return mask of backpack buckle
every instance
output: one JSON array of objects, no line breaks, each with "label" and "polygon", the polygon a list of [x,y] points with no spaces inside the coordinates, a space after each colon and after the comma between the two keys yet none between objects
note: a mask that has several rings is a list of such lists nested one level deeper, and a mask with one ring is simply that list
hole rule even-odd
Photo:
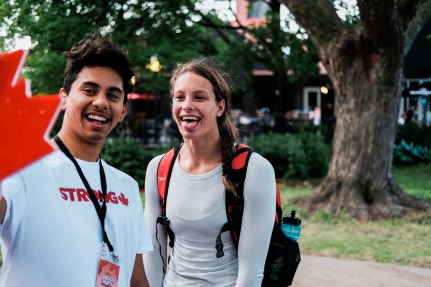
[{"label": "backpack buckle", "polygon": [[169,225],[170,221],[166,216],[160,215],[159,215],[156,222],[162,225],[167,226]]}]

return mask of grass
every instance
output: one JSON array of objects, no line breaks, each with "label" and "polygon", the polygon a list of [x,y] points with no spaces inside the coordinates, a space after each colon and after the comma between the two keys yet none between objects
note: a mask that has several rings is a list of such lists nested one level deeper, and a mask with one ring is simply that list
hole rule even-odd
[{"label": "grass", "polygon": [[[302,226],[300,242],[300,246],[303,254],[324,256],[400,264],[420,267],[431,268],[431,249],[430,245],[431,223],[430,219],[419,222],[402,219],[397,219],[385,221],[365,222],[360,222],[322,212],[309,216],[304,212],[289,203],[290,199],[312,192],[312,186],[304,187],[287,186],[280,184],[279,186],[284,204],[283,209],[286,216],[291,209],[298,209],[298,214],[302,219]],[[407,167],[395,167],[393,173],[394,177],[405,192],[423,199],[431,200],[431,165],[419,165]]]},{"label": "grass", "polygon": [[431,201],[431,164],[426,165],[424,164],[420,164],[422,165],[406,166],[394,168],[393,173],[394,177],[400,185],[406,192],[419,198],[425,199]]}]

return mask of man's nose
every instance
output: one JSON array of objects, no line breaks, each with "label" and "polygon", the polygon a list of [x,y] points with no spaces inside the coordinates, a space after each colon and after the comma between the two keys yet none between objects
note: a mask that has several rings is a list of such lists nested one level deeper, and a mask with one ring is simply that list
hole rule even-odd
[{"label": "man's nose", "polygon": [[99,92],[95,97],[93,101],[93,105],[101,109],[106,109],[108,107],[108,103],[106,95],[103,93]]}]

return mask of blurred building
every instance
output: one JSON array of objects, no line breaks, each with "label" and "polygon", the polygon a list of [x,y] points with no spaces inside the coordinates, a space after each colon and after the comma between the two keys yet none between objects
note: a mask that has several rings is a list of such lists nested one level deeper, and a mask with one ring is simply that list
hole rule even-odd
[{"label": "blurred building", "polygon": [[408,113],[409,109],[414,111],[414,120],[419,124],[431,125],[431,102],[430,98],[431,94],[431,59],[430,55],[431,49],[431,21],[429,21],[417,36],[408,54],[407,54],[403,72],[404,76],[403,94],[400,109],[400,115]]}]

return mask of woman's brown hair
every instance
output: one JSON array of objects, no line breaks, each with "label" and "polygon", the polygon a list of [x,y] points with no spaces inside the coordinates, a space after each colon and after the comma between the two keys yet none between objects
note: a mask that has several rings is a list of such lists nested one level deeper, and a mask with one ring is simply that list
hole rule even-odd
[{"label": "woman's brown hair", "polygon": [[195,59],[187,63],[178,65],[173,74],[170,81],[170,93],[173,98],[173,91],[177,78],[185,73],[190,72],[203,77],[211,83],[217,102],[224,100],[225,102],[225,110],[221,116],[217,118],[218,127],[221,139],[222,160],[223,178],[223,183],[227,191],[236,195],[235,186],[227,177],[231,168],[231,164],[235,151],[234,145],[238,134],[238,130],[231,121],[231,94],[230,79],[228,75],[219,68],[211,58],[202,58],[198,59]]}]

